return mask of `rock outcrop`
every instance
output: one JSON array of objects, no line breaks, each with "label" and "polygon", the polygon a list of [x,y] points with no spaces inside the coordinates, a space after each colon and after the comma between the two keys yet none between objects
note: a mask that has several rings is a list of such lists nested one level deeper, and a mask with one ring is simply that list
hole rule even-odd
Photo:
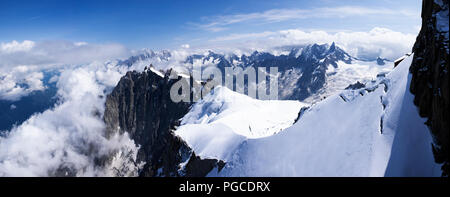
[{"label": "rock outcrop", "polygon": [[358,81],[356,83],[352,84],[351,84],[344,89],[346,90],[350,89],[355,90],[360,89],[365,87],[365,84],[362,83]]},{"label": "rock outcrop", "polygon": [[424,0],[422,10],[422,27],[413,49],[414,57],[410,70],[412,74],[412,78],[410,90],[415,96],[414,103],[418,106],[420,115],[428,118],[426,124],[429,128],[434,138],[433,151],[436,162],[443,164],[442,170],[444,176],[448,176],[449,172],[448,147],[449,149],[449,134],[450,130],[449,123],[449,114],[450,110],[449,105],[450,94],[449,89],[449,32],[448,22],[449,18],[449,0]]},{"label": "rock outcrop", "polygon": [[170,94],[170,89],[173,84],[180,80],[191,80],[187,78],[178,77],[178,80],[169,79],[169,75],[161,76],[149,70],[140,73],[135,71],[127,73],[119,82],[110,95],[107,96],[104,118],[106,125],[106,135],[111,136],[116,132],[128,132],[130,136],[140,148],[136,159],[138,163],[145,162],[145,164],[138,174],[142,176],[204,176],[220,163],[216,160],[209,159],[203,160],[195,155],[188,145],[180,138],[174,135],[173,130],[179,125],[179,121],[189,110],[191,103],[181,102],[176,103],[171,101]]}]

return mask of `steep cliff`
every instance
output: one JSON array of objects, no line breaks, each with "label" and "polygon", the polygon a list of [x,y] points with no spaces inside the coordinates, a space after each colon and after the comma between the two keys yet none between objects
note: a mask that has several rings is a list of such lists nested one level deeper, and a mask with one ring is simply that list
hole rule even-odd
[{"label": "steep cliff", "polygon": [[444,176],[448,176],[449,172],[448,148],[449,146],[449,133],[450,129],[449,124],[449,99],[450,95],[449,90],[449,58],[449,28],[448,24],[449,16],[449,0],[424,0],[422,10],[422,27],[413,49],[414,55],[410,71],[412,75],[410,90],[415,96],[414,100],[414,104],[418,106],[420,115],[428,118],[426,124],[433,135],[434,139],[433,150],[436,162],[443,164],[442,170]]},{"label": "steep cliff", "polygon": [[111,136],[116,132],[128,132],[130,136],[140,147],[137,157],[137,163],[145,162],[145,164],[138,174],[141,176],[204,176],[212,169],[218,165],[218,160],[208,159],[203,160],[196,156],[183,140],[173,134],[173,131],[178,124],[180,119],[188,112],[191,104],[183,102],[175,103],[170,99],[170,87],[179,80],[188,80],[190,79],[180,77],[176,80],[170,79],[168,74],[164,75],[156,73],[150,69],[140,73],[135,71],[127,73],[119,82],[110,95],[107,96],[104,118],[106,125],[106,135]]}]

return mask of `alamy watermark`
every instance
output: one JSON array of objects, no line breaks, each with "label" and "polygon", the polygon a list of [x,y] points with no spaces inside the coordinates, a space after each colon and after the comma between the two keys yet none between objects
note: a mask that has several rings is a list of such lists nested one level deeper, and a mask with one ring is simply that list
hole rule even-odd
[{"label": "alamy watermark", "polygon": [[265,67],[249,67],[245,68],[237,67],[226,67],[222,70],[216,67],[196,67],[190,72],[181,72],[184,73],[192,73],[188,76],[177,72],[172,69],[170,72],[169,78],[175,80],[180,79],[173,84],[170,90],[170,97],[173,102],[195,102],[209,94],[212,89],[218,86],[222,86],[239,93],[244,94],[252,98],[263,100],[278,100],[278,67],[269,67],[269,70]]}]

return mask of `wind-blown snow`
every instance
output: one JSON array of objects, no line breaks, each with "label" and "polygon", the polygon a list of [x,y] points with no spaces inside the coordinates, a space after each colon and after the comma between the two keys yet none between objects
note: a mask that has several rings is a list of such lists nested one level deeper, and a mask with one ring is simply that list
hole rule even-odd
[{"label": "wind-blown snow", "polygon": [[[436,176],[440,175],[440,166],[434,163],[431,147],[431,137],[427,128],[424,124],[425,120],[419,117],[417,110],[413,103],[413,97],[409,92],[410,75],[408,71],[412,56],[406,59],[384,79],[372,84],[369,88],[357,90],[349,90],[340,95],[334,95],[314,105],[302,115],[299,121],[292,126],[277,134],[266,138],[250,139],[242,142],[232,154],[232,158],[221,172],[213,171],[208,175],[213,176]],[[214,149],[219,149],[218,144]]]},{"label": "wind-blown snow", "polygon": [[194,150],[197,155],[203,158],[214,158],[227,161],[232,155],[234,149],[245,140],[271,136],[292,125],[297,117],[300,109],[307,105],[297,101],[281,101],[257,100],[241,94],[232,91],[224,87],[218,86],[203,99],[194,105],[188,114],[183,117],[181,125],[174,133],[183,138]]}]

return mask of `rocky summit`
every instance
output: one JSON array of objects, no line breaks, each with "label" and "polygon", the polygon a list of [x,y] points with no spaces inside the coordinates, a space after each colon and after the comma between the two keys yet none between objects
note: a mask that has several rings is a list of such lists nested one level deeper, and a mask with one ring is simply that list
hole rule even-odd
[{"label": "rocky summit", "polygon": [[182,139],[174,135],[173,130],[179,125],[179,121],[189,110],[191,103],[187,103],[183,102],[175,103],[170,99],[169,91],[171,86],[179,80],[188,80],[190,79],[180,77],[176,80],[169,79],[169,75],[161,76],[149,70],[140,73],[135,71],[127,73],[119,82],[110,95],[107,96],[104,118],[106,125],[106,135],[109,137],[117,132],[121,133],[128,132],[130,136],[140,148],[137,157],[137,162],[145,162],[145,164],[138,174],[141,176],[204,176],[215,167],[221,163],[214,159],[201,159],[195,155]]}]

